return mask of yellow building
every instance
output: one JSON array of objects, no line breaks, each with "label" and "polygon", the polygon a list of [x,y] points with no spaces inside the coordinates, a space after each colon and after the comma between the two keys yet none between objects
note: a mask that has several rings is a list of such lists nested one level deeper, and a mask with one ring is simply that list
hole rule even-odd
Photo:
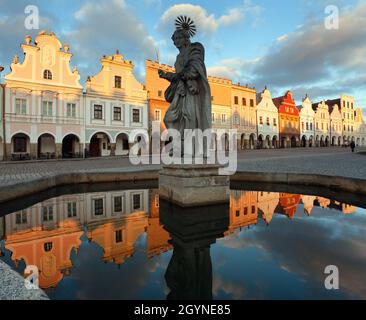
[{"label": "yellow building", "polygon": [[257,126],[256,103],[256,92],[255,88],[251,88],[247,86],[243,86],[239,84],[233,84],[231,92],[232,98],[231,102],[233,113],[233,128],[238,129],[238,143],[239,149],[253,149],[257,147]]}]

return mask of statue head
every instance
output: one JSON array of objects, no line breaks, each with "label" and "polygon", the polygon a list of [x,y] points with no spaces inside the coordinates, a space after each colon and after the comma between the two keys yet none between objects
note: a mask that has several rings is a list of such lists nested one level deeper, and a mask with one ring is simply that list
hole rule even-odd
[{"label": "statue head", "polygon": [[185,30],[179,29],[177,30],[176,30],[172,36],[172,41],[173,39],[174,44],[178,49],[190,44],[190,38],[189,33]]},{"label": "statue head", "polygon": [[174,43],[177,48],[181,48],[186,45],[190,44],[190,37],[194,36],[196,32],[196,27],[194,23],[189,17],[183,16],[179,16],[176,20],[175,22],[176,30],[173,35],[172,39]]}]

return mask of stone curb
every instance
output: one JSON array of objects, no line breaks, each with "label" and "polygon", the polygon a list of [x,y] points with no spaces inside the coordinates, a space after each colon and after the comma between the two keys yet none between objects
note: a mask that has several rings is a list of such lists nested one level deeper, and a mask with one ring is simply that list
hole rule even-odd
[{"label": "stone curb", "polygon": [[[73,185],[91,183],[125,182],[155,180],[159,178],[159,169],[153,169],[151,170],[132,171],[86,172],[78,173],[60,174],[44,178],[36,179],[22,183],[18,183],[13,185],[0,187],[0,203],[35,194],[58,186]],[[273,183],[291,185],[299,185],[328,188],[334,190],[366,195],[366,180],[354,178],[337,176],[330,176],[315,174],[289,173],[273,172],[247,172],[241,171],[230,177],[230,181],[237,182],[261,182],[270,184]]]},{"label": "stone curb", "polygon": [[50,300],[43,290],[39,289],[28,290],[25,286],[24,279],[19,273],[15,271],[9,266],[7,264],[0,260],[0,300]]}]

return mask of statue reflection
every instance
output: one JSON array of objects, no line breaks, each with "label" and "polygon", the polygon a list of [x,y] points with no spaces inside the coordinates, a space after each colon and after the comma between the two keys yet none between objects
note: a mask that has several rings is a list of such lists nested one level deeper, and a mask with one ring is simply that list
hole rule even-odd
[{"label": "statue reflection", "polygon": [[173,254],[169,264],[165,275],[165,279],[170,291],[167,297],[168,300],[212,300],[212,265],[210,253],[210,246],[215,243],[217,238],[223,237],[229,226],[229,205],[219,205],[206,207],[188,208],[182,208],[161,200],[160,205],[160,220],[165,229],[170,233],[171,238],[170,242],[173,246]]}]

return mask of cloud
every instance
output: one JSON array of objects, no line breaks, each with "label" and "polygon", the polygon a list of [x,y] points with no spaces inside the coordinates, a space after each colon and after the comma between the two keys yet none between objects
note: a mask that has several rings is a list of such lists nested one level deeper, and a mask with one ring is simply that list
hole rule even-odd
[{"label": "cloud", "polygon": [[109,55],[115,53],[116,49],[120,49],[122,55],[127,59],[133,60],[136,65],[141,65],[144,60],[150,58],[155,58],[155,49],[156,45],[155,41],[148,33],[144,25],[133,13],[124,0],[113,0],[115,1],[102,0],[97,3],[89,1],[80,8],[75,14],[76,24],[72,32],[65,34],[65,38],[72,45],[71,50],[73,51],[75,62],[79,64],[83,77],[87,76],[86,71],[91,75],[95,73],[99,70],[99,60],[104,54]]},{"label": "cloud", "polygon": [[221,27],[228,27],[239,23],[244,20],[246,15],[253,17],[253,26],[258,22],[263,10],[262,6],[255,5],[254,6],[250,0],[245,0],[242,4],[236,7],[228,9],[228,11],[217,19],[214,14],[209,14],[206,9],[199,5],[185,4],[180,4],[174,5],[165,11],[161,18],[157,28],[161,31],[168,30],[172,31],[176,17],[180,15],[186,15],[193,19],[200,33],[206,36],[211,36]]},{"label": "cloud", "polygon": [[232,25],[237,23],[243,19],[243,10],[239,10],[236,8],[232,9],[229,10],[228,14],[222,16],[218,19],[218,23],[223,26],[227,26]]},{"label": "cloud", "polygon": [[[327,30],[324,26],[324,21],[309,21],[294,32],[278,39],[283,41],[277,41],[270,46],[267,55],[263,57],[253,71],[256,79],[260,84],[269,83],[276,87],[310,86],[323,81],[329,81],[334,82],[335,78],[338,78],[337,82],[347,77],[350,73],[357,72],[366,68],[366,39],[364,36],[364,31],[366,27],[366,4],[361,4],[351,10],[345,11],[340,17],[340,30]],[[350,85],[342,90],[347,90],[352,89]]]},{"label": "cloud", "polygon": [[216,32],[218,27],[218,23],[213,14],[209,15],[206,10],[202,7],[198,5],[186,4],[177,4],[179,5],[174,5],[165,11],[162,16],[157,27],[159,31],[169,30],[170,34],[174,29],[174,22],[177,17],[181,15],[186,15],[190,17],[195,23],[198,29],[202,34],[207,35],[211,35]]}]

